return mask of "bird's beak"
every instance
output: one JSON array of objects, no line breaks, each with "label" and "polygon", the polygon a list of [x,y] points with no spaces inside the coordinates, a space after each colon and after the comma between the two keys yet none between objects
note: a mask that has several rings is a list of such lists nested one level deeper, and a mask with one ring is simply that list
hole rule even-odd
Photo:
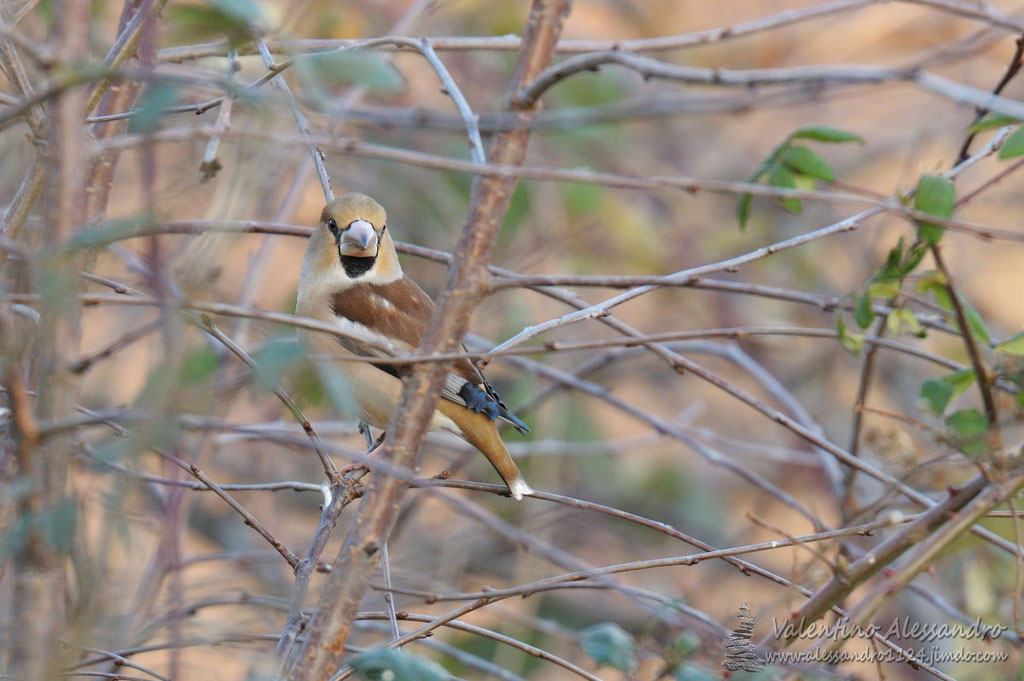
[{"label": "bird's beak", "polygon": [[360,219],[352,222],[344,232],[341,245],[341,251],[343,255],[372,256],[377,254],[370,247],[377,237],[376,232],[371,224],[365,220]]}]

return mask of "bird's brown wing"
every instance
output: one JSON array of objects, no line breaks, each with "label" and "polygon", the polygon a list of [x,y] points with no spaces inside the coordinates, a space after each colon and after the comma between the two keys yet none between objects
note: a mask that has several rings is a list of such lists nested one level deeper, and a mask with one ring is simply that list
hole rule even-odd
[{"label": "bird's brown wing", "polygon": [[[370,283],[353,286],[334,293],[332,300],[332,310],[335,315],[355,323],[401,349],[412,349],[420,344],[435,308],[433,300],[407,275],[387,284]],[[467,359],[458,359],[453,364],[442,391],[442,397],[458,404],[482,411],[493,391],[487,384],[481,372]],[[347,349],[355,354],[385,356],[382,352],[356,340],[347,338],[338,340]],[[399,377],[406,374],[409,366],[380,363],[377,368]],[[476,393],[480,393],[479,401]]]},{"label": "bird's brown wing", "polygon": [[[335,293],[332,300],[332,309],[335,315],[355,323],[402,349],[411,349],[419,345],[435,309],[434,301],[407,275],[387,284],[361,284]],[[529,432],[527,426],[510,412],[476,366],[466,358],[455,361],[446,377],[441,396],[445,399],[488,416],[493,420],[502,419],[512,424],[521,432]],[[353,339],[339,339],[343,346],[356,354],[383,356],[383,353]],[[408,366],[380,363],[376,367],[401,379],[407,372]]]}]

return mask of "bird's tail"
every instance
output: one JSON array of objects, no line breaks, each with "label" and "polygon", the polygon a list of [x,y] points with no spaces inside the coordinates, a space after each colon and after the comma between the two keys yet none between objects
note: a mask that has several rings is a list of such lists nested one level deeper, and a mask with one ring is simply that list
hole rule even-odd
[{"label": "bird's tail", "polygon": [[485,456],[505,482],[514,498],[520,501],[523,496],[532,494],[533,490],[525,480],[500,437],[494,422],[484,414],[475,412],[442,399],[438,405],[438,410],[455,422],[461,431],[461,435]]}]

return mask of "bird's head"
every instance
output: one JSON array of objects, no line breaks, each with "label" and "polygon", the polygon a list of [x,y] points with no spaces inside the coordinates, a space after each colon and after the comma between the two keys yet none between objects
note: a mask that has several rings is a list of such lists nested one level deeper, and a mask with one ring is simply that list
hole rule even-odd
[{"label": "bird's head", "polygon": [[386,282],[402,276],[393,242],[387,231],[385,209],[371,197],[358,193],[349,193],[335,199],[326,205],[322,212],[319,224],[311,237],[307,253],[307,264],[323,272],[341,268],[347,278],[363,280],[369,282]]}]

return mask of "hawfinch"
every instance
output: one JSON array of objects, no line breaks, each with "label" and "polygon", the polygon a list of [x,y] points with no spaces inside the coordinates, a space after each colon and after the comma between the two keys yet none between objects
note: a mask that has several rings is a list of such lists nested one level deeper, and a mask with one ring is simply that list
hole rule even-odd
[{"label": "hawfinch", "polygon": [[[321,220],[311,236],[303,262],[295,313],[378,339],[401,353],[419,346],[435,308],[433,300],[411,279],[403,273],[386,222],[386,212],[372,197],[352,192],[330,202],[322,211]],[[461,437],[480,450],[492,464],[517,500],[532,493],[498,434],[496,420],[507,421],[523,434],[529,431],[525,424],[509,411],[479,371],[468,359],[459,359],[448,370],[439,402],[428,426],[429,430],[447,430]],[[386,430],[396,407],[408,367],[362,361],[342,361],[337,364],[351,385],[363,421],[375,427]],[[318,354],[340,355],[388,356],[384,352],[360,341],[307,330],[299,332],[310,348]]]}]

